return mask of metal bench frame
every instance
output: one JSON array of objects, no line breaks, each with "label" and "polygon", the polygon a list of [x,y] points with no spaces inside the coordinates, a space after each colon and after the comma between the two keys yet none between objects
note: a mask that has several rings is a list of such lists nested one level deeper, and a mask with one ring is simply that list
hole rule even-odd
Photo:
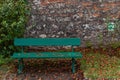
[{"label": "metal bench frame", "polygon": [[[17,46],[18,46],[22,47],[21,50],[21,52],[14,52],[12,56],[12,58],[14,58],[18,59],[18,66],[19,64],[18,69],[18,73],[22,73],[23,67],[23,59],[36,58],[43,58],[41,59],[50,58],[71,58],[72,60],[72,73],[73,73],[77,72],[75,70],[75,58],[81,58],[82,56],[83,55],[79,52],[75,52],[74,50],[74,46],[80,46],[81,41],[80,40],[79,38],[15,38],[14,41],[14,45]],[[38,52],[40,53],[36,52],[24,52],[24,48],[23,47],[27,47],[30,46],[39,46],[37,47],[42,46],[71,46],[71,50],[72,48],[71,52]]]}]

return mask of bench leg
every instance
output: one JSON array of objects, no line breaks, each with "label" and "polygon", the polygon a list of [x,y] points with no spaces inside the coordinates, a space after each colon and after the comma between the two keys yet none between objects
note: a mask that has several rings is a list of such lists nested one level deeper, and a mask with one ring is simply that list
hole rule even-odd
[{"label": "bench leg", "polygon": [[18,59],[18,74],[22,73],[23,67],[23,59]]},{"label": "bench leg", "polygon": [[75,73],[75,60],[76,59],[72,58],[72,73]]}]

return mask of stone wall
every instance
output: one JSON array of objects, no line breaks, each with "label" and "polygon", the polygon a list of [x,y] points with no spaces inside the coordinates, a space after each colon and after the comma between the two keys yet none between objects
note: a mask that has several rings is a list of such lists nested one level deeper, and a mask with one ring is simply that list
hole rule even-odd
[{"label": "stone wall", "polygon": [[115,27],[114,31],[108,31],[108,27],[107,24],[108,22],[112,22],[116,24],[116,22],[120,21],[120,0],[28,0],[29,4],[31,8],[31,14],[26,28],[25,37],[43,37],[41,38],[48,37],[80,37],[82,40],[82,46],[89,46],[87,45],[97,46],[102,43],[102,44],[106,44],[111,42],[112,41],[119,41],[120,39],[120,31],[119,26],[115,26]]}]

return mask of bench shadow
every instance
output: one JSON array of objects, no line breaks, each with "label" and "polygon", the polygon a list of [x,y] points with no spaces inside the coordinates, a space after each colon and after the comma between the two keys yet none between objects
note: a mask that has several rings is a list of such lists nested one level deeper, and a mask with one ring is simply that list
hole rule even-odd
[{"label": "bench shadow", "polygon": [[[82,80],[83,78],[83,73],[80,69],[80,65],[79,61],[77,61],[76,68],[77,73],[73,74],[72,75],[71,69],[71,65],[72,63],[70,59],[63,59],[65,60],[57,59],[58,60],[54,59],[56,60],[52,59],[38,59],[40,60],[36,59],[25,59],[24,62],[24,68],[23,73],[17,76],[20,77],[22,75],[22,76],[24,75],[25,77],[29,76],[29,78],[32,77],[38,78],[36,80],[39,78],[41,78],[41,80]],[[17,68],[17,65],[16,66]]]},{"label": "bench shadow", "polygon": [[[43,60],[39,59],[41,60],[36,59],[38,60],[30,59],[32,60],[28,60],[24,61],[24,72],[36,72],[41,73],[39,72],[45,73],[45,72],[49,73],[60,72],[66,72],[64,73],[68,72],[71,73],[71,64],[72,64],[70,59],[68,60],[62,60],[56,59],[58,60],[54,59],[56,60],[52,59],[47,59]],[[78,63],[77,65],[79,65]]]}]

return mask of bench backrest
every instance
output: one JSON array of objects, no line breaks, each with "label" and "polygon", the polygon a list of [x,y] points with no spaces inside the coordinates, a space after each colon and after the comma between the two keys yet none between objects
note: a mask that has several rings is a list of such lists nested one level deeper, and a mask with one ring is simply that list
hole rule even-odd
[{"label": "bench backrest", "polygon": [[17,46],[70,46],[68,45],[73,46],[79,46],[81,42],[80,39],[81,38],[15,38],[14,41],[14,45]]}]

